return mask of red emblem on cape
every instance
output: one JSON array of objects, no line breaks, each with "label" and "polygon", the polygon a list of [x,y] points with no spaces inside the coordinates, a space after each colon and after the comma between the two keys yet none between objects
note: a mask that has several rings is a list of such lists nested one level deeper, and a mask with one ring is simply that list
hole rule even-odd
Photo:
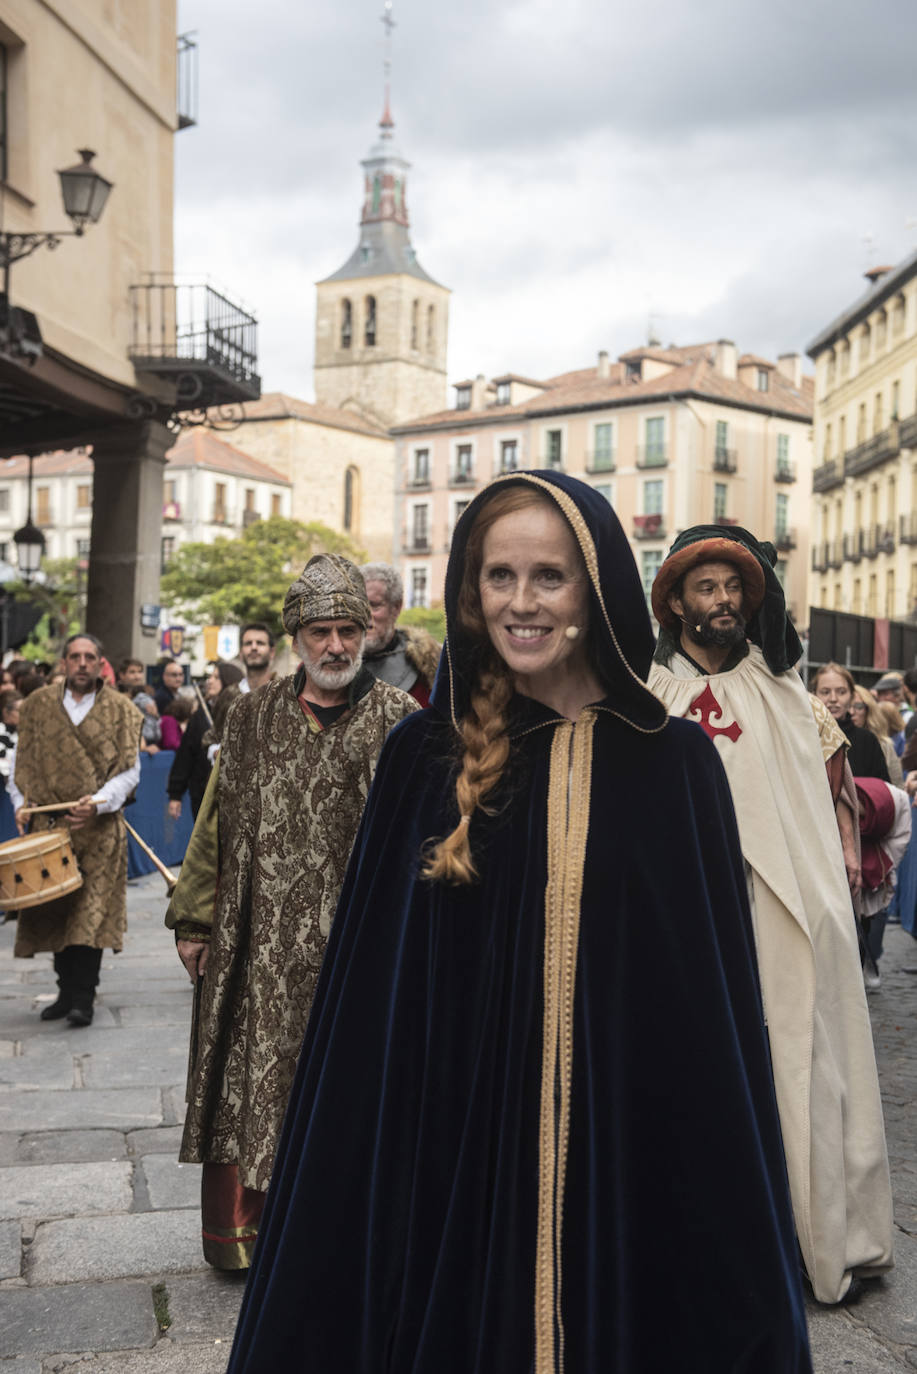
[{"label": "red emblem on cape", "polygon": [[721,734],[736,742],[742,733],[741,728],[736,721],[724,728],[712,725],[712,719],[722,719],[723,712],[712,691],[708,682],[704,689],[691,703],[685,718],[699,718],[698,722],[712,740]]}]

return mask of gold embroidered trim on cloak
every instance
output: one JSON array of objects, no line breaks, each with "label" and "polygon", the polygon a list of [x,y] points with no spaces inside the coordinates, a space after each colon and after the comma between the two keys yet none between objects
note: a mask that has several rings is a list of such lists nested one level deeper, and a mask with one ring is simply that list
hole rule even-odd
[{"label": "gold embroidered trim on cloak", "polygon": [[590,803],[593,735],[596,713],[587,707],[575,725],[567,720],[556,727],[551,749],[547,821],[548,877],[545,898],[544,1006],[539,1155],[539,1184],[535,1287],[535,1374],[564,1374],[564,1334],[562,1310],[562,1254],[564,1194],[570,1123],[573,1050],[573,1023],[581,900]]}]

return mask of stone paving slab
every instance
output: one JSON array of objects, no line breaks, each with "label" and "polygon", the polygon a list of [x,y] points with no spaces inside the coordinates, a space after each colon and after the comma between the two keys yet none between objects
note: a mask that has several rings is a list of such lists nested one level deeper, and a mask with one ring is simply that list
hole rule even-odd
[{"label": "stone paving slab", "polygon": [[24,1052],[15,1058],[0,1060],[0,1093],[14,1089],[26,1091],[41,1090],[57,1090],[66,1091],[74,1087],[74,1054],[71,1047],[56,1042],[48,1043],[38,1043],[31,1041],[24,1046]]},{"label": "stone paving slab", "polygon": [[187,1111],[187,1104],[185,1099],[186,1087],[186,1082],[184,1078],[181,1083],[173,1084],[169,1091],[169,1099],[172,1113],[175,1121],[181,1125],[185,1122]]},{"label": "stone paving slab", "polygon": [[152,1347],[158,1336],[150,1283],[120,1283],[103,1286],[78,1282],[51,1289],[28,1289],[8,1290],[3,1293],[3,1321],[0,1330],[0,1353],[7,1354],[82,1352],[100,1347],[112,1351]]},{"label": "stone paving slab", "polygon": [[26,1165],[0,1169],[0,1219],[35,1217],[45,1218],[128,1211],[132,1201],[132,1164],[125,1161],[70,1164]]},{"label": "stone paving slab", "polygon": [[182,1137],[183,1128],[178,1124],[156,1128],[139,1130],[128,1133],[126,1139],[128,1151],[135,1156],[143,1156],[154,1153],[169,1153],[177,1157]]},{"label": "stone paving slab", "polygon": [[0,1358],[0,1374],[42,1374],[40,1358],[33,1356],[20,1356],[8,1360]]},{"label": "stone paving slab", "polygon": [[813,1374],[870,1374],[906,1374],[909,1368],[905,1355],[888,1348],[867,1328],[857,1327],[844,1309],[817,1309],[812,1306],[807,1312],[813,1360]]},{"label": "stone paving slab", "polygon": [[19,1278],[21,1265],[21,1228],[16,1220],[0,1222],[0,1279]]},{"label": "stone paving slab", "polygon": [[863,1298],[850,1311],[856,1324],[866,1324],[882,1338],[892,1343],[917,1349],[917,1241],[898,1230],[895,1239],[895,1268],[879,1283],[868,1283]]},{"label": "stone paving slab", "polygon": [[[16,1162],[19,1144],[21,1137],[19,1132],[8,1128],[12,1126],[14,1113],[12,1101],[7,1101],[5,1112],[0,1110],[0,1167]],[[4,1105],[0,1100],[0,1109]]]},{"label": "stone paving slab", "polygon": [[[145,1035],[146,1048],[136,1057],[121,1046],[109,1049],[94,1050],[83,1067],[84,1081],[87,1088],[112,1088],[127,1087],[141,1083],[170,1087],[187,1069],[187,1048],[183,1045],[150,1045],[150,1037]],[[122,1036],[140,1032],[121,1032]]]},{"label": "stone paving slab", "polygon": [[197,1343],[207,1339],[222,1339],[226,1344],[226,1359],[232,1341],[245,1287],[246,1275],[244,1271],[220,1273],[209,1269],[206,1273],[167,1280],[168,1308],[172,1323],[168,1332],[169,1338],[179,1344]]},{"label": "stone paving slab", "polygon": [[[83,1033],[70,1025],[65,1018],[59,1021],[41,1022],[39,1013],[42,1008],[57,999],[55,992],[41,998],[17,999],[15,1010],[0,1009],[0,1032],[21,1041],[77,1043],[76,1037]],[[108,1027],[113,1028],[117,1025],[113,1012],[97,997],[94,1009],[93,1031]]]},{"label": "stone paving slab", "polygon": [[163,1154],[152,1154],[141,1159],[140,1164],[146,1182],[151,1205],[154,1210],[165,1210],[171,1208],[198,1207],[200,1203],[201,1178],[202,1166],[198,1164],[183,1164],[173,1157]]},{"label": "stone paving slab", "polygon": [[74,1130],[35,1132],[26,1134],[20,1137],[12,1159],[1,1161],[21,1164],[44,1164],[112,1161],[125,1158],[127,1151],[124,1133],[109,1129],[93,1130]]},{"label": "stone paving slab", "polygon": [[197,1210],[188,1209],[47,1222],[38,1226],[28,1253],[26,1272],[29,1284],[37,1285],[69,1283],[75,1275],[86,1280],[102,1280],[150,1275],[192,1272],[205,1266],[201,1248],[200,1219]]},{"label": "stone paving slab", "polygon": [[190,998],[185,997],[179,998],[175,997],[147,1003],[143,1005],[131,1005],[122,1007],[120,1013],[122,1025],[128,1028],[141,1027],[180,1027],[187,1035],[190,1031],[191,1009]]},{"label": "stone paving slab", "polygon": [[0,1040],[0,1059],[9,1059],[14,1057],[17,1052],[17,1042],[13,1040]]},{"label": "stone paving slab", "polygon": [[[41,1091],[18,1094],[15,1107],[16,1123],[23,1132],[58,1129],[110,1127],[124,1131],[158,1125],[162,1120],[162,1095],[156,1087],[69,1092]],[[0,1099],[0,1113],[4,1105]]]},{"label": "stone paving slab", "polygon": [[[163,1338],[153,1350],[139,1353],[87,1355],[76,1361],[52,1365],[45,1360],[44,1368],[45,1374],[225,1374],[231,1346],[225,1343],[197,1346],[186,1345],[178,1346]],[[0,1374],[7,1373],[0,1364]]]}]

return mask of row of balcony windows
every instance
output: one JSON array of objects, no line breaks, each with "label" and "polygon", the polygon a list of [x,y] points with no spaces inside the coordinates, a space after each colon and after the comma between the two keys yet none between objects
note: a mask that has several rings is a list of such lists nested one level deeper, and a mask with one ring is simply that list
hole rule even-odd
[{"label": "row of balcony windows", "polygon": [[[663,512],[633,516],[632,537],[638,541],[663,540],[668,537],[668,526]],[[420,555],[434,553],[433,538],[428,529],[414,531],[405,538],[402,547],[402,553]],[[778,551],[786,553],[797,547],[796,531],[782,527],[774,533],[773,541]],[[734,525],[738,523],[735,517],[715,516],[712,523],[724,526]],[[443,547],[443,552],[448,552],[450,547],[448,541]],[[820,570],[815,561],[815,554],[813,551],[813,568]],[[913,542],[917,542],[917,528],[916,526]]]},{"label": "row of balcony windows", "polygon": [[[841,568],[844,562],[858,563],[864,559],[871,560],[882,554],[892,554],[897,546],[894,525],[876,524],[862,530],[815,544],[812,550],[812,570],[818,572]],[[912,515],[901,516],[899,538],[900,543],[917,543],[917,528]]]},{"label": "row of balcony windows", "polygon": [[813,491],[817,493],[830,490],[842,484],[846,477],[861,475],[897,456],[902,449],[917,448],[917,414],[902,421],[895,421],[889,427],[845,452],[842,458],[827,459],[813,472]]},{"label": "row of balcony windows", "polygon": [[[587,474],[612,473],[617,470],[616,456],[614,452],[586,451],[584,468]],[[640,470],[668,467],[668,451],[664,448],[641,448],[636,451],[636,467]],[[431,490],[434,484],[429,465],[418,465],[407,479],[406,486],[412,490]],[[738,470],[736,450],[718,450],[714,457],[714,472],[733,474]],[[451,469],[448,478],[449,486],[459,486],[474,483],[476,479],[471,466],[463,465]],[[784,459],[778,459],[774,480],[780,483],[794,483],[797,479],[795,465]],[[557,456],[543,456],[535,465],[549,470],[566,471],[568,466]],[[498,466],[498,474],[516,471],[522,466],[517,456],[502,456]]]}]

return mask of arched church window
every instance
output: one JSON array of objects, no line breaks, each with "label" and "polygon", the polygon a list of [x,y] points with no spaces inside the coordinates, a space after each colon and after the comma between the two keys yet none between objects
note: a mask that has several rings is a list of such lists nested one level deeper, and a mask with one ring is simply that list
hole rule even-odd
[{"label": "arched church window", "polygon": [[351,466],[345,470],[344,483],[343,528],[347,532],[352,532],[355,527],[357,502],[358,468]]},{"label": "arched church window", "polygon": [[373,179],[372,196],[372,212],[376,213],[380,210],[381,199],[382,181],[381,174],[376,173]]},{"label": "arched church window", "polygon": [[415,299],[412,304],[411,315],[411,337],[410,346],[412,350],[417,350],[419,346],[419,313],[420,305],[419,301]]},{"label": "arched church window", "polygon": [[365,298],[365,320],[364,341],[366,346],[374,346],[376,342],[376,301],[375,297],[370,295]]},{"label": "arched church window", "polygon": [[344,298],[341,304],[341,328],[340,343],[342,348],[347,349],[351,348],[352,338],[352,305],[350,299]]},{"label": "arched church window", "polygon": [[427,351],[431,353],[435,350],[435,309],[432,304],[428,306],[427,317],[427,332],[426,343]]}]

